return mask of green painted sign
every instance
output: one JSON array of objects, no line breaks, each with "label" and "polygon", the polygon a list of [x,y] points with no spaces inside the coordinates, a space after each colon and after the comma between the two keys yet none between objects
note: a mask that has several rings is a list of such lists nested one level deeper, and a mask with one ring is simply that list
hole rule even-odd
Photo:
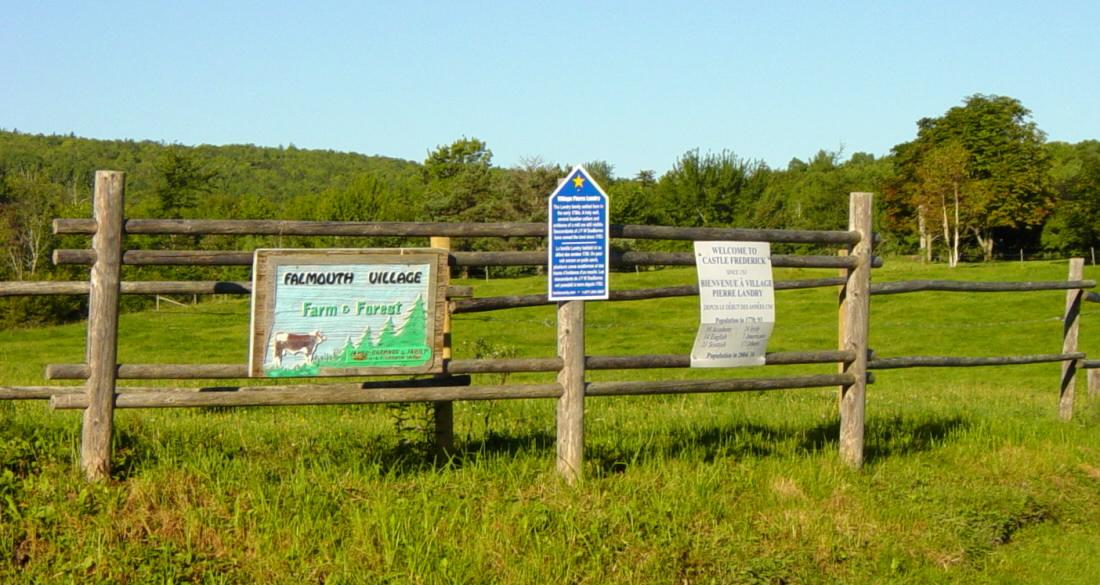
[{"label": "green painted sign", "polygon": [[437,250],[381,250],[257,250],[254,261],[254,284],[250,375],[264,377],[302,377],[442,372],[442,325],[445,308],[446,252]]}]

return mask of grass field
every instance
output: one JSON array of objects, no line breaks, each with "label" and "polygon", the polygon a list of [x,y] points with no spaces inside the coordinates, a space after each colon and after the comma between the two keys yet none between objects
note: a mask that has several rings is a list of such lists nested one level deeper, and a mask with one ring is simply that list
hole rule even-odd
[{"label": "grass field", "polygon": [[[114,481],[87,486],[78,467],[80,413],[51,411],[43,402],[0,402],[0,582],[57,583],[834,583],[1098,583],[1100,574],[1100,402],[1079,383],[1075,418],[1069,423],[1057,419],[1059,364],[1004,368],[881,370],[868,393],[867,464],[860,472],[846,469],[838,460],[836,391],[823,389],[720,395],[594,398],[587,400],[585,481],[570,488],[554,474],[554,401],[508,401],[455,404],[458,455],[438,466],[424,456],[425,409],[365,406],[117,411]],[[873,298],[871,344],[879,356],[924,355],[981,356],[1060,352],[1063,292],[1006,294],[922,293]],[[196,306],[122,316],[120,362],[241,363],[247,357],[247,300],[217,300]],[[687,353],[695,333],[697,299],[588,304],[588,354]],[[454,325],[456,357],[483,355],[551,356],[556,325],[551,307],[457,316]],[[0,382],[40,385],[44,364],[83,361],[85,327],[78,325],[0,332]],[[836,348],[835,289],[777,292],[777,324],[770,351]],[[874,279],[1063,280],[1066,262],[1003,263],[946,268],[890,259]],[[613,288],[635,288],[692,283],[693,269],[614,275]],[[760,368],[734,372],[675,370],[589,373],[590,380],[761,375]],[[545,279],[471,281],[478,297],[541,291]],[[1082,350],[1100,356],[1100,305],[1085,305],[1082,321]],[[767,367],[767,374],[831,373],[835,366]],[[777,278],[822,276],[822,271],[777,270]],[[549,379],[539,375],[512,375],[508,382]],[[1088,265],[1086,279],[1100,274]]]}]

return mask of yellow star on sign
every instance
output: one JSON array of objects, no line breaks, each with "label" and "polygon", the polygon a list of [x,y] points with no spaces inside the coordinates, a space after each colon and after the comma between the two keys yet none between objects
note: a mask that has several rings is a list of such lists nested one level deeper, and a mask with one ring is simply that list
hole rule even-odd
[{"label": "yellow star on sign", "polygon": [[578,190],[582,189],[585,179],[584,177],[578,174],[572,181],[576,189]]}]

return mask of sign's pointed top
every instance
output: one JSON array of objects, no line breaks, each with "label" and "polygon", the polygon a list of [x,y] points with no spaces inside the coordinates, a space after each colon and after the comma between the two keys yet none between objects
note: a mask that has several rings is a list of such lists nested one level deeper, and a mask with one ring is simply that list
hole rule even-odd
[{"label": "sign's pointed top", "polygon": [[576,165],[566,176],[552,196],[553,197],[566,194],[571,195],[599,195],[606,198],[608,196],[582,165]]}]

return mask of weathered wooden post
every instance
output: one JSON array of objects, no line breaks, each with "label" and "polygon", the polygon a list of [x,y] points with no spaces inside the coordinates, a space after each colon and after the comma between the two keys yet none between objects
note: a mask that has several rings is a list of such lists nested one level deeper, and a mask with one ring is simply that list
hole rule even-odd
[{"label": "weathered wooden post", "polygon": [[[1083,289],[1069,289],[1066,293],[1066,300],[1063,327],[1063,354],[1077,352],[1080,309],[1084,293]],[[1077,360],[1062,361],[1060,387],[1059,418],[1069,421],[1072,417],[1075,389],[1076,373],[1078,366]],[[1071,258],[1069,262],[1068,281],[1078,281],[1083,279],[1084,258]]]},{"label": "weathered wooden post", "polygon": [[570,484],[582,479],[584,436],[585,359],[584,320],[584,301],[566,301],[558,303],[557,317],[558,323],[558,354],[564,364],[558,376],[563,392],[557,407],[557,470]]},{"label": "weathered wooden post", "polygon": [[[844,300],[846,281],[849,270],[842,268],[838,270],[840,279],[845,279],[845,283],[838,286],[838,309],[837,313],[838,323],[838,349],[842,351],[847,348],[847,342],[845,330],[847,318]],[[842,404],[845,391],[845,386],[842,385],[838,387],[837,400],[838,410]],[[849,364],[843,362],[838,364],[838,372],[842,374],[846,372]],[[849,253],[849,249],[841,249],[837,251],[837,257],[846,257]]]},{"label": "weathered wooden post", "polygon": [[[454,451],[454,418],[453,401],[434,401],[433,406],[434,430],[434,443],[437,456],[441,458],[449,457]],[[446,363],[452,358],[451,337],[451,310],[449,302],[444,318],[443,330],[444,340],[443,353],[442,357]],[[449,251],[451,247],[451,237],[430,237],[430,247]]]},{"label": "weathered wooden post", "polygon": [[840,427],[839,448],[841,460],[852,467],[859,468],[863,462],[867,370],[870,300],[870,276],[872,257],[872,193],[850,193],[849,230],[859,232],[861,240],[850,249],[849,255],[858,258],[857,266],[847,271],[845,284],[842,290],[840,300],[843,323],[841,339],[843,348],[854,352],[854,360],[845,366],[844,371],[854,377],[854,384],[842,388],[840,398]]},{"label": "weathered wooden post", "polygon": [[88,404],[83,417],[81,452],[82,467],[88,479],[95,481],[109,478],[112,448],[114,400],[116,377],[122,229],[125,181],[125,174],[117,171],[97,171],[93,204],[93,216],[97,227],[91,243],[96,257],[90,275],[89,308],[86,355],[89,371],[85,386]]}]

